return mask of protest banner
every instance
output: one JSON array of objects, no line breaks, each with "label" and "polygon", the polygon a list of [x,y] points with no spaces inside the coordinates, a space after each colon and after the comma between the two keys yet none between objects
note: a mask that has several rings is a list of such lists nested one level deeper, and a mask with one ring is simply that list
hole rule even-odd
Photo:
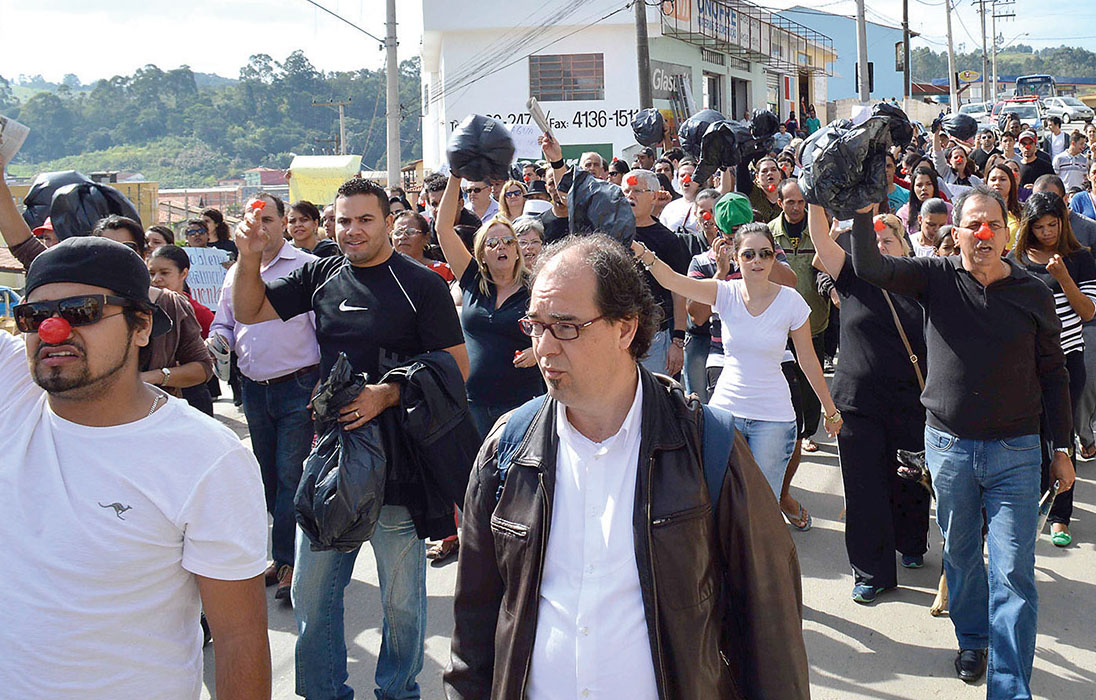
[{"label": "protest banner", "polygon": [[183,247],[191,262],[191,267],[187,278],[187,282],[194,300],[214,310],[218,305],[227,270],[224,265],[228,260],[228,252],[215,248],[205,248]]}]

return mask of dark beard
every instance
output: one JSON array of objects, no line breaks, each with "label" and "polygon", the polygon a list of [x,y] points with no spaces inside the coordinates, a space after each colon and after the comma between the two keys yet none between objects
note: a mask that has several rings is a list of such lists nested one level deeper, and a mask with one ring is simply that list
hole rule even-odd
[{"label": "dark beard", "polygon": [[40,365],[40,361],[36,360],[34,368],[34,381],[50,395],[63,395],[67,399],[82,399],[93,398],[102,392],[108,380],[116,375],[128,364],[132,350],[131,343],[134,329],[128,327],[126,342],[126,352],[117,364],[99,375],[93,377],[86,363],[79,374],[75,376],[66,376],[61,373],[61,368],[50,368],[45,370],[45,377]]}]

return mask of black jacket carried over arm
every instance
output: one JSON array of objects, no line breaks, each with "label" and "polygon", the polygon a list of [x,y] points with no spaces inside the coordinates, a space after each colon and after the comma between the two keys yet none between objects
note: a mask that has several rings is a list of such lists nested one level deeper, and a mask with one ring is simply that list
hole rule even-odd
[{"label": "black jacket carried over arm", "polygon": [[380,382],[401,384],[400,405],[383,413],[381,423],[389,458],[386,498],[395,495],[394,501],[408,506],[420,538],[441,539],[456,533],[453,512],[454,505],[462,505],[470,471],[480,444],[480,440],[467,405],[464,381],[454,358],[447,351],[433,351],[412,358],[410,362],[385,374]]},{"label": "black jacket carried over arm", "polygon": [[1055,302],[1048,287],[1009,261],[1010,275],[985,287],[962,266],[961,255],[944,258],[899,258],[882,255],[878,250],[870,214],[856,214],[852,232],[852,259],[858,277],[885,289],[917,299],[926,311],[926,339],[929,370],[921,400],[927,411],[927,424],[958,437],[981,440],[999,439],[1040,433],[1040,417],[1045,406],[1056,447],[1071,446],[1072,422],[1068,375],[1060,342],[1061,324],[1055,312]]}]

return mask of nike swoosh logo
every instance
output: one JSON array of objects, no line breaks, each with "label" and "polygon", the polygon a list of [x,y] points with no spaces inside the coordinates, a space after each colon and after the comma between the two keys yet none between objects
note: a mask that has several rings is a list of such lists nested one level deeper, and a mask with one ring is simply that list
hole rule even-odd
[{"label": "nike swoosh logo", "polygon": [[347,303],[348,300],[344,299],[338,307],[340,311],[348,312],[346,311],[368,311],[368,307],[364,307],[352,306]]}]

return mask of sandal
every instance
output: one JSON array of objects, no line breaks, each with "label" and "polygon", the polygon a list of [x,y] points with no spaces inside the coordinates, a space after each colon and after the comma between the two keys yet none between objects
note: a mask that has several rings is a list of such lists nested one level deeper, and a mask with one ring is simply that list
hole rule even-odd
[{"label": "sandal", "polygon": [[437,562],[442,562],[456,554],[459,548],[459,540],[455,537],[450,539],[448,538],[432,545],[426,552],[427,559]]},{"label": "sandal", "polygon": [[1072,538],[1070,533],[1065,530],[1060,530],[1058,531],[1052,531],[1051,536],[1051,540],[1054,545],[1058,547],[1068,547],[1072,542]]},{"label": "sandal", "polygon": [[1080,454],[1081,458],[1086,459],[1091,459],[1096,456],[1096,444],[1087,447],[1083,446],[1081,447]]},{"label": "sandal", "polygon": [[807,531],[811,529],[813,521],[810,515],[800,503],[798,516],[794,518],[781,508],[783,514],[790,525],[800,531]]},{"label": "sandal", "polygon": [[803,439],[802,446],[802,451],[812,453],[818,451],[819,447],[810,437]]}]

